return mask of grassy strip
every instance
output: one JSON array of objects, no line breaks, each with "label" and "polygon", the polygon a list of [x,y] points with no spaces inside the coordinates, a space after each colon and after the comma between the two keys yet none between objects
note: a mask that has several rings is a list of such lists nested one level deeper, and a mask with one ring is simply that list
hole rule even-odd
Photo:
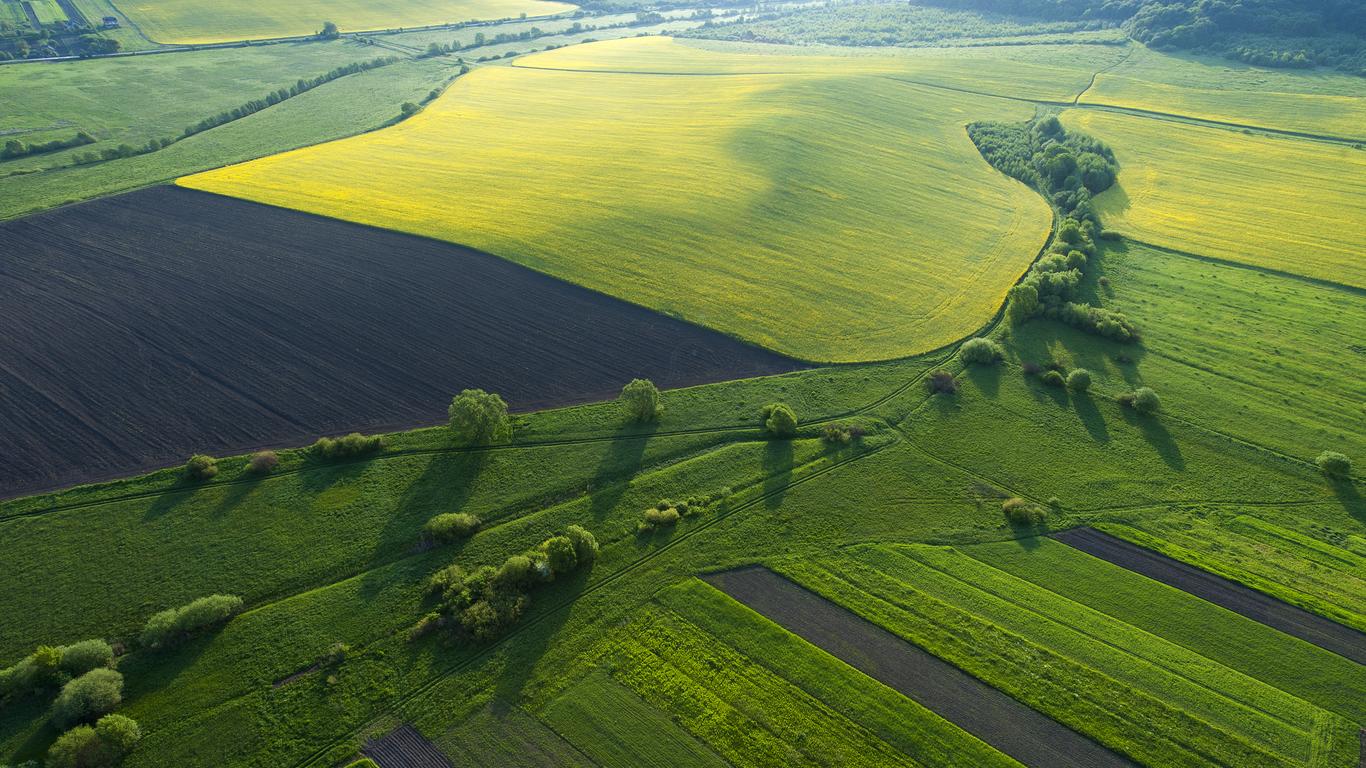
[{"label": "grassy strip", "polygon": [[[1240,583],[1289,603],[1366,632],[1366,581],[1344,568],[1337,569],[1301,555],[1307,550],[1292,540],[1252,528],[1259,536],[1239,535],[1235,525],[1224,526],[1197,519],[1182,526],[1163,526],[1159,521],[1139,521],[1134,524],[1099,524],[1097,528],[1145,547]],[[1208,546],[1213,540],[1218,546]]]},{"label": "grassy strip", "polygon": [[675,613],[752,660],[784,678],[837,711],[866,728],[919,763],[929,765],[1017,766],[1016,762],[926,708],[838,660],[700,580],[689,579],[659,593],[656,599]]},{"label": "grassy strip", "polygon": [[[725,645],[714,642],[708,635],[675,615],[655,610],[628,631],[619,646],[619,663],[613,674],[655,705],[673,709],[685,726],[706,740],[735,766],[775,764],[754,755],[727,754],[724,746],[751,738],[755,731],[764,730],[781,745],[781,765],[904,766],[907,758],[859,724],[839,714],[804,691]],[[705,693],[725,705],[726,716],[690,718],[689,708],[674,705],[675,697],[686,701]],[[676,689],[666,693],[665,685]]]},{"label": "grassy strip", "polygon": [[[1084,665],[1175,706],[1230,733],[1237,734],[1292,761],[1304,760],[1308,753],[1308,734],[1319,710],[1283,692],[1118,621],[983,564],[955,550],[915,546],[859,549],[859,560],[898,581],[914,584],[917,588]],[[1168,736],[1180,742],[1185,734],[1172,732]]]},{"label": "grassy strip", "polygon": [[1054,541],[1042,538],[1029,550],[1016,543],[986,544],[963,549],[970,556],[1180,645],[1355,722],[1366,722],[1366,667],[1211,604],[1172,587],[1158,583]]},{"label": "grassy strip", "polygon": [[601,672],[590,674],[571,686],[545,708],[542,718],[564,737],[604,768],[626,768],[643,764],[669,766],[708,768],[726,768],[727,764],[675,723],[663,712],[651,706]]},{"label": "grassy strip", "polygon": [[[1064,724],[1143,764],[1172,766],[1203,766],[1208,764],[1290,766],[1295,763],[1255,747],[1176,708],[994,624],[956,608],[907,584],[891,579],[846,557],[828,559],[817,565],[807,562],[782,564],[780,570],[827,597],[950,662]],[[1116,702],[1124,702],[1122,710],[1115,707]]]}]

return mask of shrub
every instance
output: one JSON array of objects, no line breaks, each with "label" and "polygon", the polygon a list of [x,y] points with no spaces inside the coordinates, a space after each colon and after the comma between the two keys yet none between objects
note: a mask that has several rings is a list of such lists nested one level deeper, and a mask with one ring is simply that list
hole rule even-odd
[{"label": "shrub", "polygon": [[463,567],[454,563],[436,571],[428,579],[428,593],[442,595],[448,599],[463,588],[467,574]]},{"label": "shrub", "polygon": [[959,356],[962,362],[966,364],[977,364],[986,365],[993,364],[1001,360],[1004,354],[1003,350],[999,344],[993,340],[985,338],[974,338],[967,341],[960,347]]},{"label": "shrub", "polygon": [[1002,512],[1010,524],[1018,526],[1035,526],[1043,523],[1046,518],[1046,511],[1039,505],[1017,497],[1006,499],[1002,504]]},{"label": "shrub", "polygon": [[52,719],[55,724],[63,728],[103,715],[111,711],[120,703],[123,685],[122,675],[112,669],[95,669],[68,682],[62,689],[52,706]]},{"label": "shrub", "polygon": [[142,735],[140,728],[137,722],[131,718],[117,714],[110,714],[101,718],[96,724],[95,729],[97,735],[104,746],[121,757],[131,751],[141,739]]},{"label": "shrub", "polygon": [[566,536],[555,536],[544,541],[540,546],[540,550],[544,555],[552,571],[556,575],[572,572],[577,566],[577,552],[572,541]]},{"label": "shrub", "polygon": [[140,636],[141,645],[153,648],[173,645],[189,636],[194,631],[225,622],[242,609],[243,602],[240,597],[229,595],[213,595],[197,599],[181,607],[169,609],[155,614],[149,619]]},{"label": "shrub", "polygon": [[1324,451],[1314,460],[1317,467],[1327,476],[1334,479],[1344,479],[1350,476],[1352,465],[1350,458],[1344,454],[1334,451]]},{"label": "shrub", "polygon": [[638,532],[650,532],[662,527],[672,526],[681,518],[680,510],[664,501],[658,505],[647,509],[642,513],[642,520],[638,525]]},{"label": "shrub", "polygon": [[473,445],[487,444],[510,439],[511,429],[506,402],[499,396],[480,389],[466,389],[454,398],[448,409],[450,427],[458,442]]},{"label": "shrub", "polygon": [[1077,368],[1069,373],[1066,380],[1067,387],[1072,390],[1078,392],[1085,392],[1090,388],[1091,382],[1091,374],[1087,369],[1081,368]]},{"label": "shrub", "polygon": [[660,403],[660,393],[658,389],[649,379],[635,379],[623,387],[619,398],[627,410],[628,415],[633,421],[642,422],[653,421],[661,415],[663,409]]},{"label": "shrub", "polygon": [[249,461],[247,469],[250,473],[263,475],[269,473],[279,464],[279,459],[275,451],[265,450],[254,453]]},{"label": "shrub", "polygon": [[1118,401],[1123,406],[1131,408],[1140,414],[1146,415],[1154,413],[1160,410],[1160,400],[1155,391],[1147,387],[1140,387],[1131,392],[1119,396]]},{"label": "shrub", "polygon": [[468,537],[477,531],[481,524],[481,520],[476,516],[465,513],[445,513],[439,514],[428,520],[424,527],[425,533],[435,540],[448,543],[460,540]]},{"label": "shrub", "polygon": [[566,531],[566,535],[574,546],[577,562],[580,566],[592,563],[596,558],[599,550],[599,546],[594,535],[586,529],[576,525],[569,525]]},{"label": "shrub", "polygon": [[790,437],[796,434],[798,424],[795,412],[791,407],[784,403],[773,403],[764,407],[761,412],[764,428],[769,434],[778,437]]},{"label": "shrub", "polygon": [[848,444],[854,440],[862,438],[865,433],[862,427],[836,423],[825,424],[822,430],[822,438],[825,442],[833,444]]},{"label": "shrub", "polygon": [[525,555],[514,555],[509,557],[495,573],[491,581],[495,589],[504,593],[511,593],[524,592],[532,586],[538,575],[531,558]]},{"label": "shrub", "polygon": [[958,385],[956,380],[952,374],[940,368],[929,373],[927,380],[927,385],[931,394],[943,393],[944,394],[951,394],[957,391]]},{"label": "shrub", "polygon": [[379,450],[383,447],[383,438],[377,435],[373,436],[366,436],[359,433],[351,433],[342,437],[336,438],[323,437],[314,443],[313,449],[317,454],[326,459],[331,460],[351,458]]},{"label": "shrub", "polygon": [[102,751],[100,740],[94,728],[86,724],[72,729],[61,735],[49,748],[45,761],[47,768],[88,768],[107,764],[100,761]]},{"label": "shrub", "polygon": [[61,649],[60,669],[73,676],[78,676],[96,668],[107,667],[112,664],[114,654],[111,646],[103,640],[94,639],[79,642]]},{"label": "shrub", "polygon": [[1042,382],[1048,386],[1059,387],[1063,387],[1066,381],[1062,374],[1056,370],[1048,370],[1040,377]]},{"label": "shrub", "polygon": [[209,456],[196,454],[190,457],[186,463],[185,468],[187,475],[194,480],[207,480],[217,475],[218,471],[215,458]]},{"label": "shrub", "polygon": [[49,646],[38,646],[34,652],[13,666],[0,671],[0,695],[9,695],[20,694],[62,683],[67,679],[60,668],[63,650],[59,647]]}]

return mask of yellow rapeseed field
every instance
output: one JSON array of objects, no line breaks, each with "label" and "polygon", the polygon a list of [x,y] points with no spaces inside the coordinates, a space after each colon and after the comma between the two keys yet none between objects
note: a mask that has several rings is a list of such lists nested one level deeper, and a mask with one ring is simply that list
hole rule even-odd
[{"label": "yellow rapeseed field", "polygon": [[1096,205],[1107,227],[1150,244],[1366,288],[1366,153],[1351,147],[1302,139],[1272,137],[1104,112],[1074,110],[1064,113],[1064,123],[1100,138],[1113,148],[1121,166],[1118,185],[1097,197]]},{"label": "yellow rapeseed field", "polygon": [[523,13],[532,16],[550,15],[575,9],[572,4],[550,0],[287,0],[234,0],[230,2],[214,2],[210,0],[133,0],[119,6],[146,36],[157,42],[171,44],[202,44],[242,40],[307,35],[318,31],[325,21],[332,21],[343,31],[359,31],[517,17]]},{"label": "yellow rapeseed field", "polygon": [[[875,75],[843,73],[835,60],[804,74],[678,76],[499,67],[476,69],[416,116],[393,128],[180,179],[182,185],[466,244],[548,273],[803,358],[827,362],[898,357],[935,348],[971,332],[988,320],[1044,242],[1051,217],[1039,195],[989,168],[965,134],[964,124],[979,119],[1024,120],[1033,107],[999,99],[929,89]],[[581,47],[610,57],[636,46],[659,46],[659,41],[632,39]]]}]

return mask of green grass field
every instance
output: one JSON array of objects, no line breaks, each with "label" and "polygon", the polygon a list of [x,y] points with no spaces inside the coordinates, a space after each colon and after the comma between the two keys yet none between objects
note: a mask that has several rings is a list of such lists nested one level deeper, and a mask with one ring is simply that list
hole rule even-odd
[{"label": "green grass field", "polygon": [[1069,111],[1063,116],[1067,125],[1090,133],[1113,147],[1122,169],[1117,185],[1096,198],[1097,208],[1108,226],[1142,242],[1362,288],[1366,286],[1366,268],[1358,257],[1366,246],[1366,230],[1359,225],[1366,217],[1366,154],[1349,146],[1253,135],[1095,111]]},{"label": "green grass field", "polygon": [[[934,91],[888,79],[839,73],[794,76],[676,77],[490,68],[472,73],[425,111],[399,128],[181,179],[182,185],[458,242],[798,357],[834,361],[890,358],[939,347],[985,323],[1045,240],[1049,214],[1037,195],[986,166],[962,130],[968,115],[1026,118],[1029,112],[1010,102]],[[580,47],[609,57],[685,48],[666,39],[646,38]],[[859,158],[873,136],[882,149],[876,163]],[[945,189],[972,189],[972,195],[945,194]],[[855,114],[853,103],[876,107]]]},{"label": "green grass field", "polygon": [[468,21],[551,15],[573,10],[575,5],[551,0],[421,0],[405,2],[359,2],[355,0],[336,2],[299,2],[284,4],[261,2],[241,2],[228,6],[195,0],[132,0],[119,6],[147,37],[158,43],[186,45],[312,35],[320,30],[324,21],[332,21],[344,32],[349,32],[456,23]]}]

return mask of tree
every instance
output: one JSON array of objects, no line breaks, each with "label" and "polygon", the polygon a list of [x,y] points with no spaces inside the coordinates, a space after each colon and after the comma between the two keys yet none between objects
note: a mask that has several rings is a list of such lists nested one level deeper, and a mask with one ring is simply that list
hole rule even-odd
[{"label": "tree", "polygon": [[1131,393],[1128,399],[1128,403],[1136,412],[1146,415],[1154,413],[1160,410],[1160,400],[1155,391],[1147,387],[1139,387]]},{"label": "tree", "polygon": [[113,649],[108,643],[102,640],[95,639],[78,642],[61,649],[60,667],[66,673],[75,676],[81,675],[93,669],[110,666],[113,661]]},{"label": "tree", "polygon": [[566,531],[566,535],[573,545],[575,550],[577,563],[581,566],[593,562],[599,550],[599,546],[593,534],[584,528],[576,525],[570,525]]},{"label": "tree", "polygon": [[404,102],[401,106],[401,115],[405,118],[410,117],[418,112],[420,108],[416,103],[410,102]]},{"label": "tree", "polygon": [[1091,374],[1087,369],[1081,368],[1076,368],[1068,374],[1066,382],[1069,389],[1078,392],[1084,392],[1088,390],[1091,384]]},{"label": "tree", "polygon": [[638,422],[646,422],[656,420],[664,409],[660,404],[660,393],[657,387],[648,379],[635,379],[623,387],[619,398],[625,407],[630,418]]},{"label": "tree", "polygon": [[100,738],[91,726],[81,725],[63,734],[50,746],[45,761],[46,768],[89,768],[102,765],[100,761],[102,751]]},{"label": "tree", "polygon": [[466,389],[454,398],[448,410],[451,429],[459,442],[475,445],[505,441],[510,438],[511,428],[506,404],[500,396],[480,389]]},{"label": "tree", "polygon": [[322,39],[335,39],[339,37],[339,30],[336,24],[330,21],[324,21],[322,28],[318,34],[318,37]]},{"label": "tree", "polygon": [[1331,479],[1345,479],[1351,475],[1352,463],[1349,457],[1339,452],[1333,451],[1324,451],[1316,458],[1315,463],[1322,472]]},{"label": "tree", "polygon": [[428,520],[424,527],[424,531],[433,539],[444,542],[453,542],[469,537],[480,527],[482,521],[477,517],[467,513],[447,513],[439,514]]},{"label": "tree", "polygon": [[216,465],[216,459],[210,456],[197,454],[190,457],[186,462],[185,469],[190,478],[197,480],[207,480],[216,476],[218,469]]},{"label": "tree", "polygon": [[95,727],[96,733],[105,748],[120,757],[131,751],[141,739],[142,735],[140,727],[136,721],[131,718],[117,714],[110,714],[100,718]]},{"label": "tree", "polygon": [[967,341],[960,347],[959,356],[962,361],[967,364],[993,364],[1003,358],[1003,350],[999,344],[993,340],[985,338],[974,338]]},{"label": "tree", "polygon": [[183,606],[159,612],[150,617],[140,636],[140,641],[144,646],[154,648],[172,645],[188,636],[193,631],[225,622],[242,609],[243,603],[242,598],[232,595],[210,595],[193,601]]},{"label": "tree", "polygon": [[773,403],[764,407],[762,414],[764,429],[771,435],[778,437],[790,437],[796,434],[798,423],[794,410],[788,405],[784,403]]},{"label": "tree", "polygon": [[1038,288],[1034,285],[1029,283],[1022,283],[1011,288],[1009,292],[1009,301],[1007,313],[1012,323],[1019,324],[1032,317],[1040,311],[1040,304]]},{"label": "tree", "polygon": [[574,571],[578,564],[577,552],[573,542],[566,536],[556,536],[548,539],[541,544],[541,550],[545,555],[552,572],[558,575]]},{"label": "tree", "polygon": [[110,712],[120,703],[123,685],[122,674],[110,669],[95,669],[70,681],[65,685],[52,706],[52,721],[60,727],[66,727]]}]

